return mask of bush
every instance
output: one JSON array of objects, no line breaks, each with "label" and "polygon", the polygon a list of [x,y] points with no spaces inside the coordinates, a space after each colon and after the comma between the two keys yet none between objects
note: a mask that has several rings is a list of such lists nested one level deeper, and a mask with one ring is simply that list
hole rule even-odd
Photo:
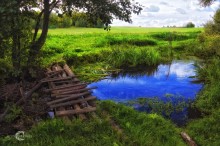
[{"label": "bush", "polygon": [[194,28],[195,26],[196,25],[191,22],[189,22],[186,24],[186,28]]},{"label": "bush", "polygon": [[107,62],[113,66],[115,67],[119,67],[143,65],[154,65],[160,62],[160,55],[158,51],[156,49],[150,48],[129,48],[125,46],[118,46],[115,50],[115,47],[107,58]]},{"label": "bush", "polygon": [[88,25],[88,23],[85,19],[81,18],[79,19],[75,22],[75,26],[78,27],[87,27]]}]

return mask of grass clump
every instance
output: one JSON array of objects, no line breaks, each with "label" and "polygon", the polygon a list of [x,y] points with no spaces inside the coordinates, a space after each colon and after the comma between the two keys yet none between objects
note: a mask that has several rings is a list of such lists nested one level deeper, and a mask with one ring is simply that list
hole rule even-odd
[{"label": "grass clump", "polygon": [[112,51],[108,57],[107,60],[108,63],[115,67],[136,66],[139,65],[154,65],[159,63],[160,59],[160,55],[158,51],[152,48],[127,48],[123,46],[118,46],[118,48],[112,49]]},{"label": "grass clump", "polygon": [[115,120],[123,130],[124,134],[128,137],[129,141],[128,145],[151,145],[158,146],[162,145],[166,146],[185,145],[182,140],[179,134],[179,130],[169,121],[156,114],[151,114],[141,113],[134,110],[130,107],[125,106],[121,104],[116,104],[110,101],[104,101],[100,103],[100,108],[105,111],[111,115],[111,118]]},{"label": "grass clump", "polygon": [[[87,145],[94,146],[111,146],[115,145],[122,146],[147,145],[162,146],[160,145],[169,146],[185,146],[179,134],[179,130],[170,122],[159,116],[155,114],[150,114],[140,113],[130,108],[123,105],[108,101],[104,101],[102,102],[98,102],[98,107],[97,113],[100,118],[93,118],[86,121],[75,120],[70,123],[68,123],[62,120],[58,119],[49,120],[40,122],[39,124],[35,126],[29,131],[25,132],[25,141],[17,141],[14,136],[8,136],[0,139],[0,145],[9,146],[21,146],[25,145],[30,146],[40,146],[44,145],[53,146],[69,145],[74,146],[83,146]],[[112,128],[112,120],[116,122],[121,128],[122,132],[117,131],[116,129]]]},{"label": "grass clump", "polygon": [[220,129],[220,123],[219,125],[220,117],[220,110],[218,109],[210,115],[206,116],[201,119],[190,122],[191,123],[187,126],[188,132],[194,139],[198,145],[205,146],[219,146],[220,144],[220,133],[219,135]]}]

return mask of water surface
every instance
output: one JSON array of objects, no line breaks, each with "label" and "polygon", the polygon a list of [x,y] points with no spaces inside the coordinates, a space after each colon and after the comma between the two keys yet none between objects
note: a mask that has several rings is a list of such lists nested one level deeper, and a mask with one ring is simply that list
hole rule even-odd
[{"label": "water surface", "polygon": [[[107,79],[102,80],[91,84],[88,86],[94,86],[99,87],[93,91],[93,95],[98,97],[98,99],[103,100],[112,100],[118,102],[126,102],[131,100],[135,100],[141,97],[148,98],[157,97],[161,100],[166,101],[167,99],[166,97],[170,95],[178,97],[182,97],[185,100],[194,100],[198,91],[202,88],[202,84],[196,84],[192,82],[195,78],[191,78],[196,75],[194,61],[174,61],[170,64],[162,64],[157,66],[151,67],[147,67],[126,72],[126,71],[113,76],[111,76]],[[180,115],[185,116],[186,114],[186,109],[183,110],[184,113],[175,113],[177,114],[172,116],[177,117]],[[139,110],[143,111],[143,107],[139,107]]]}]

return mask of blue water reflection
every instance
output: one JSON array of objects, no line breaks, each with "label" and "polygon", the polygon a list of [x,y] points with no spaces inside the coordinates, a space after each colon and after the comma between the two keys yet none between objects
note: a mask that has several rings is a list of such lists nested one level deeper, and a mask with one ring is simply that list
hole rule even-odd
[{"label": "blue water reflection", "polygon": [[189,78],[196,75],[195,70],[194,61],[173,61],[170,65],[162,64],[150,70],[150,74],[148,71],[148,68],[142,69],[142,73],[138,74],[126,73],[122,73],[115,77],[110,77],[109,79],[105,79],[91,84],[88,86],[94,86],[99,87],[93,91],[93,95],[98,97],[98,99],[103,100],[112,100],[118,102],[125,102],[130,100],[134,100],[141,97],[158,97],[162,100],[167,100],[164,98],[167,94],[171,94],[175,95],[182,96],[187,100],[194,100],[197,93],[202,88],[202,84],[195,84],[191,82],[195,79]]}]

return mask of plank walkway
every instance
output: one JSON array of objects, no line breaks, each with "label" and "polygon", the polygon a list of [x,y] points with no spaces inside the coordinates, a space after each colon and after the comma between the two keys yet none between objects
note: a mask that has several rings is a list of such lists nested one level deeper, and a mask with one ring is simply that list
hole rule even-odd
[{"label": "plank walkway", "polygon": [[80,81],[74,74],[71,70],[68,65],[67,66],[66,64],[62,67],[58,65],[55,65],[50,68],[48,68],[46,74],[47,78],[44,79],[40,82],[47,82],[49,86],[49,88],[44,90],[45,92],[49,92],[51,96],[51,101],[48,101],[47,104],[50,108],[54,110],[55,116],[60,117],[62,117],[66,119],[79,117],[79,118],[83,120],[88,118],[87,117],[88,113],[92,113],[89,115],[95,116],[96,107],[95,103],[96,97],[92,96],[90,91],[96,87],[88,88],[87,89],[87,85],[84,83],[80,83]]}]

